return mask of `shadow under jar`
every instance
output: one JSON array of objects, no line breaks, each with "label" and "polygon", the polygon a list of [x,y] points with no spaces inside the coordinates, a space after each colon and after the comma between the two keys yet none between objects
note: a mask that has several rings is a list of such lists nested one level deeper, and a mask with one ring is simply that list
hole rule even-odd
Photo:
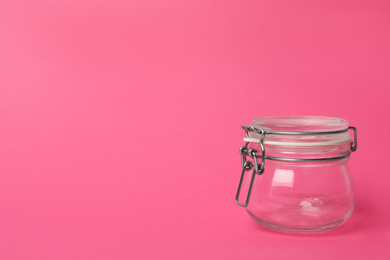
[{"label": "shadow under jar", "polygon": [[[292,117],[260,117],[253,120],[251,126],[242,125],[246,133],[245,144],[240,150],[242,162],[242,173],[236,197],[236,203],[241,206],[246,207],[248,214],[261,226],[278,231],[294,233],[318,233],[335,229],[344,223],[352,213],[354,205],[354,189],[347,165],[350,154],[357,149],[357,133],[355,127],[350,127],[348,121],[338,118],[311,116],[294,116]],[[349,130],[353,130],[354,135],[352,140]]]}]

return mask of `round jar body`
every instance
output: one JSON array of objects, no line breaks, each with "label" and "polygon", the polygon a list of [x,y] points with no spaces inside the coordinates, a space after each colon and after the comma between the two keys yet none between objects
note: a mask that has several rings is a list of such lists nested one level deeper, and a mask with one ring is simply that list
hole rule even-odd
[{"label": "round jar body", "polygon": [[[252,126],[242,126],[246,133],[244,140],[246,144],[240,150],[243,168],[239,187],[236,198],[236,203],[244,207],[252,218],[261,226],[278,231],[296,233],[318,233],[328,231],[336,228],[343,224],[350,216],[354,207],[354,189],[347,164],[351,153],[357,149],[357,133],[355,127],[349,127],[347,120],[334,118],[298,116],[296,117],[263,117],[252,120]],[[244,199],[240,196],[241,187],[247,187]],[[349,132],[350,128],[354,130],[354,142]]]},{"label": "round jar body", "polygon": [[250,216],[259,224],[267,228],[285,232],[302,233],[314,233],[327,231],[338,227],[344,223],[352,213],[354,205],[354,188],[349,173],[347,164],[348,158],[341,160],[314,162],[286,162],[267,160],[266,168],[264,172],[261,176],[256,176],[254,182],[250,202],[246,209]]}]

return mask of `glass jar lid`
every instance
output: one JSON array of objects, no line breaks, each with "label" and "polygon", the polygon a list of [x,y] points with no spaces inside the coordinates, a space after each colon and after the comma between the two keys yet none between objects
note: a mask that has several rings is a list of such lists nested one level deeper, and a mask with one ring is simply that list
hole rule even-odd
[{"label": "glass jar lid", "polygon": [[[351,147],[352,139],[349,130],[349,124],[347,120],[338,118],[318,116],[269,116],[255,118],[252,122],[252,128],[258,131],[248,131],[244,141],[249,143],[249,147],[256,148],[260,140],[264,146],[268,158],[276,157],[281,158],[330,158],[344,156],[348,155],[351,151]],[[260,132],[264,130],[264,135]]]},{"label": "glass jar lid", "polygon": [[252,120],[252,126],[259,127],[267,131],[284,132],[327,132],[347,129],[349,125],[348,121],[338,118],[318,116],[268,116],[264,117],[259,117]]},{"label": "glass jar lid", "polygon": [[[352,139],[350,134],[347,130],[349,126],[348,121],[343,119],[330,117],[316,116],[269,116],[265,117],[259,117],[252,120],[252,126],[262,129],[267,133],[264,140],[264,145],[275,145],[305,147],[311,147],[327,145],[340,145],[350,143]],[[255,132],[249,132],[249,137],[244,141],[257,142],[262,136]]]}]

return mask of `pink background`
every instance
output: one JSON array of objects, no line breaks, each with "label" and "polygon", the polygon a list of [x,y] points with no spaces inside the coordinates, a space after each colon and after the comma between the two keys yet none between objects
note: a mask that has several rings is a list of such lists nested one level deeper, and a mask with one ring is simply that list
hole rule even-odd
[{"label": "pink background", "polygon": [[[56,259],[355,259],[390,259],[390,191],[389,158],[390,106],[388,89],[390,85],[390,2],[377,0],[350,1],[224,0],[152,0],[132,1],[118,0],[90,1],[48,0],[29,1],[1,0],[0,8],[0,259]],[[344,118],[359,129],[359,147],[350,162],[356,187],[356,209],[350,220],[341,229],[323,235],[309,236],[285,235],[267,231],[253,223],[243,208],[235,205],[234,200],[240,174],[240,160],[238,152],[243,136],[240,125],[260,115],[324,115]]]}]

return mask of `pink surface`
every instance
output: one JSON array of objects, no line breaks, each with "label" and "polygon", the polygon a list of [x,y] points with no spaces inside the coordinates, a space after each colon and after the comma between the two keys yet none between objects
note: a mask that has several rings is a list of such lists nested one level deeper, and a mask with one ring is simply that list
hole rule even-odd
[{"label": "pink surface", "polygon": [[[386,1],[277,1],[254,0],[244,1],[197,0],[89,1],[26,1],[2,0],[0,7],[0,259],[59,259],[355,259],[390,259],[390,192],[389,157],[390,107],[389,102],[390,68],[390,3]],[[313,236],[285,235],[264,230],[252,222],[245,210],[234,203],[240,172],[239,148],[243,135],[240,125],[258,116],[303,114],[333,116],[348,119],[359,131],[359,148],[350,163],[356,188],[356,209],[350,220],[336,232]]]}]

